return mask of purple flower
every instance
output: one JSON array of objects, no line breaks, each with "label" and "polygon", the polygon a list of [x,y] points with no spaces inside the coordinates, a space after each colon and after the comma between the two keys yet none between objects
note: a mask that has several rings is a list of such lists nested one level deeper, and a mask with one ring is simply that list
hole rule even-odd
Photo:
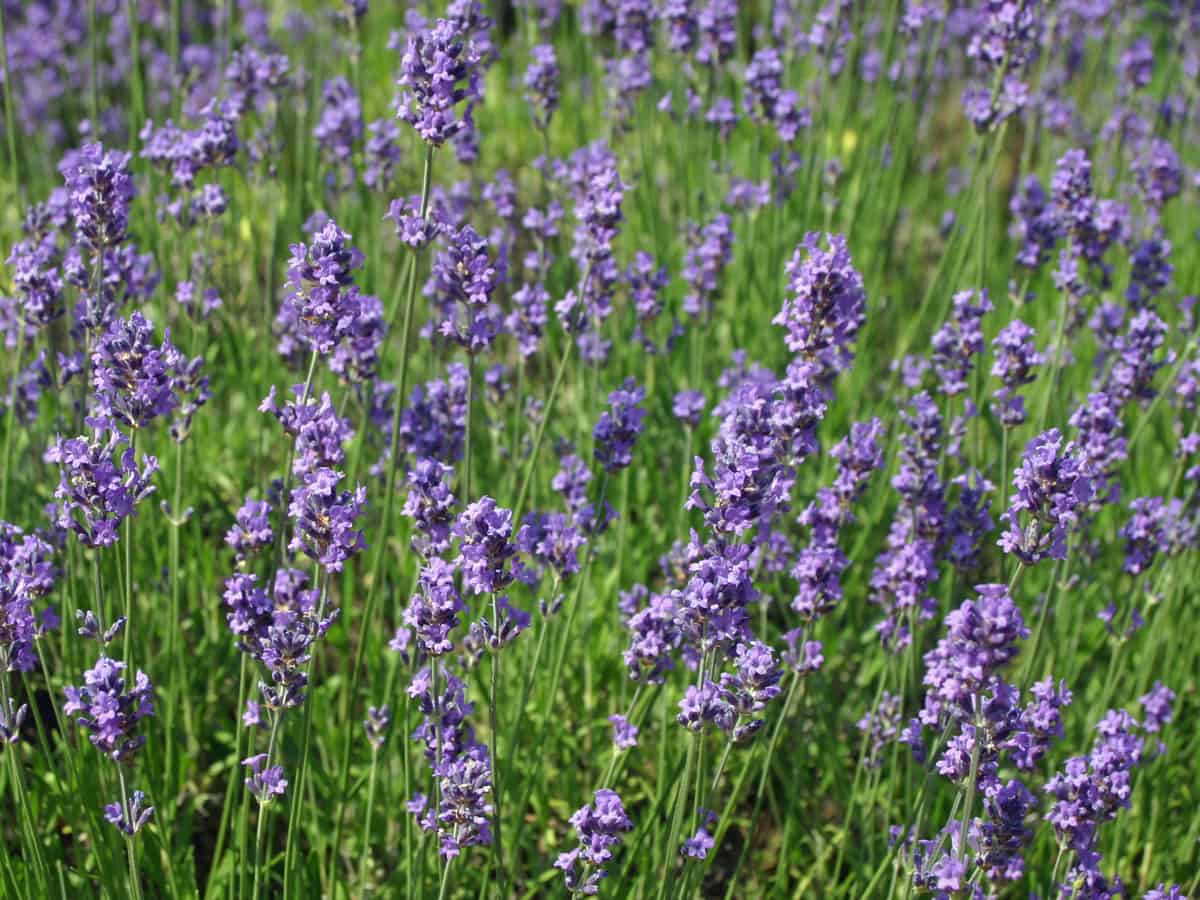
[{"label": "purple flower", "polygon": [[751,577],[750,557],[751,549],[748,545],[730,544],[718,540],[700,544],[694,532],[687,550],[689,557],[689,578],[677,601],[676,626],[684,641],[696,651],[697,658],[704,653],[719,648],[733,647],[749,638],[749,616],[747,608],[758,596]]},{"label": "purple flower", "polygon": [[[204,123],[195,130],[177,128],[169,118],[163,126],[155,129],[149,119],[139,134],[143,144],[141,156],[162,169],[170,169],[172,185],[190,191],[195,185],[195,178],[204,169],[231,165],[239,146],[236,130],[236,119],[212,103],[204,112]],[[215,184],[205,188],[217,188]]]},{"label": "purple flower", "polygon": [[553,45],[543,44],[532,48],[531,53],[532,59],[524,75],[525,98],[531,109],[535,126],[540,130],[546,129],[559,103],[559,80],[560,76],[557,58]]},{"label": "purple flower", "polygon": [[438,656],[449,653],[455,648],[449,634],[459,623],[459,615],[465,608],[455,583],[454,566],[435,556],[423,566],[418,577],[418,591],[412,598],[404,614],[404,621],[412,630],[419,649],[430,656]]},{"label": "purple flower", "polygon": [[1174,268],[1170,262],[1171,242],[1158,237],[1142,241],[1136,245],[1130,259],[1131,267],[1130,282],[1125,295],[1130,307],[1135,310],[1141,310],[1150,305],[1170,284]]},{"label": "purple flower", "polygon": [[313,130],[313,135],[326,161],[337,170],[351,167],[356,146],[361,142],[364,130],[362,111],[358,96],[348,80],[340,75],[326,81],[322,87],[321,112],[317,123]]},{"label": "purple flower", "polygon": [[453,859],[467,846],[491,844],[492,839],[489,822],[493,809],[487,798],[491,791],[491,765],[486,745],[474,743],[468,750],[443,762],[437,774],[440,786],[441,800],[437,815],[437,826],[440,840],[439,852],[444,858]]},{"label": "purple flower", "polygon": [[386,335],[387,326],[385,321],[383,304],[377,297],[360,294],[356,296],[358,307],[344,331],[341,342],[334,350],[329,362],[329,368],[345,382],[362,384],[372,380],[376,377],[380,354]]},{"label": "purple flower", "polygon": [[947,514],[943,535],[946,557],[960,572],[970,572],[978,567],[986,539],[994,527],[994,522],[990,513],[988,495],[994,492],[995,486],[976,471],[971,470],[951,480],[951,486],[957,489],[958,498]]},{"label": "purple flower", "polygon": [[139,790],[134,790],[129,801],[128,812],[121,802],[109,804],[104,807],[104,816],[107,821],[114,825],[126,835],[132,836],[139,832],[149,821],[153,817],[154,807],[145,804],[145,793]]},{"label": "purple flower", "polygon": [[130,154],[121,152],[106,151],[100,143],[91,143],[65,155],[59,166],[68,190],[70,211],[74,222],[77,238],[83,246],[95,252],[102,252],[115,247],[125,240],[130,204],[135,192],[129,169]]},{"label": "purple flower", "polygon": [[[50,629],[57,618],[50,608],[43,609],[40,616],[34,611],[33,602],[52,591],[56,577],[51,546],[36,535],[27,535],[18,527],[0,521],[0,671],[30,672],[37,666],[37,655],[34,641]],[[10,701],[10,709],[0,708],[0,715],[8,716],[9,742],[16,739],[17,715],[15,701]]]},{"label": "purple flower", "polygon": [[1094,507],[1119,500],[1120,486],[1115,474],[1118,467],[1127,457],[1127,442],[1118,404],[1109,394],[1097,392],[1089,395],[1087,399],[1071,416],[1069,424],[1076,429],[1075,454],[1083,471],[1093,480],[1093,490],[1090,505]]},{"label": "purple flower", "polygon": [[1176,693],[1159,681],[1155,681],[1153,688],[1140,698],[1145,718],[1143,728],[1150,733],[1158,733],[1163,725],[1173,720],[1173,705],[1176,698]]},{"label": "purple flower", "polygon": [[375,751],[381,748],[386,739],[391,722],[391,713],[389,705],[385,704],[379,707],[369,707],[366,719],[363,724],[367,739]]},{"label": "purple flower", "polygon": [[1160,883],[1157,887],[1150,890],[1144,895],[1143,900],[1189,900],[1179,885],[1172,885],[1168,887],[1166,884]]},{"label": "purple flower", "polygon": [[523,359],[527,359],[535,354],[540,347],[545,328],[549,320],[547,309],[551,297],[542,282],[526,282],[512,296],[513,311],[504,319],[504,328],[517,339],[519,350]]},{"label": "purple flower", "polygon": [[140,471],[132,448],[128,446],[115,461],[113,453],[126,439],[117,431],[110,431],[105,438],[97,437],[91,440],[83,436],[65,440],[59,437],[47,452],[47,461],[59,464],[61,481],[54,494],[57,501],[56,526],[73,530],[86,547],[108,546],[117,542],[119,525],[127,517],[134,514],[136,505],[156,489],[150,480],[159,465],[154,457],[143,456]]},{"label": "purple flower", "polygon": [[484,497],[467,506],[453,526],[453,534],[461,540],[458,564],[462,571],[464,587],[475,594],[496,593],[510,584],[513,578],[510,561],[517,551],[512,541],[512,511],[497,506],[492,498]]},{"label": "purple flower", "polygon": [[1167,324],[1151,309],[1142,309],[1131,321],[1125,333],[1116,340],[1113,347],[1117,354],[1103,388],[1120,406],[1135,400],[1145,403],[1153,399],[1157,393],[1153,385],[1153,378],[1166,362],[1160,352],[1164,344],[1167,331]]},{"label": "purple flower", "polygon": [[768,46],[758,50],[746,67],[744,75],[745,87],[743,102],[746,113],[754,121],[760,124],[774,120],[776,103],[782,90],[783,62],[777,49]]},{"label": "purple flower", "polygon": [[1003,386],[994,393],[998,408],[997,416],[1005,427],[1014,427],[1024,423],[1026,416],[1023,398],[1016,393],[1017,389],[1032,382],[1036,376],[1035,368],[1043,362],[1034,342],[1035,331],[1018,318],[1006,325],[992,342],[994,358],[991,375],[1000,380]]},{"label": "purple flower", "polygon": [[1082,508],[1093,496],[1092,479],[1075,454],[1074,445],[1068,444],[1064,449],[1062,436],[1057,429],[1052,429],[1032,439],[1026,447],[1021,465],[1013,476],[1014,493],[1009,508],[1000,516],[1009,528],[997,542],[1004,551],[1015,555],[1026,564],[1034,564],[1047,557],[1058,560],[1066,559],[1066,536],[1077,522]]},{"label": "purple flower", "polygon": [[1123,571],[1133,575],[1140,574],[1148,569],[1159,554],[1168,554],[1171,550],[1171,531],[1179,513],[1160,497],[1139,497],[1130,502],[1130,518],[1117,532],[1125,541]]},{"label": "purple flower", "polygon": [[1045,791],[1054,800],[1045,818],[1054,828],[1059,841],[1074,850],[1084,870],[1096,869],[1100,856],[1095,851],[1098,828],[1104,822],[1113,819],[1120,809],[1130,804],[1131,774],[1142,760],[1142,740],[1136,733],[1138,725],[1126,711],[1110,710],[1097,726],[1099,735],[1089,755],[1072,757],[1045,785]]},{"label": "purple flower", "polygon": [[294,337],[307,350],[324,355],[330,354],[342,339],[352,334],[360,311],[360,299],[357,287],[353,284],[354,270],[362,265],[363,255],[349,243],[350,235],[340,229],[333,221],[329,221],[314,236],[310,245],[299,243],[291,245],[291,257],[288,264],[287,289],[277,324],[284,332],[279,351],[289,357],[293,348],[289,341]]},{"label": "purple flower", "polygon": [[789,350],[821,366],[821,380],[829,380],[850,366],[853,357],[850,348],[865,320],[866,300],[862,277],[853,267],[845,238],[839,235],[823,235],[829,250],[821,249],[821,236],[810,232],[796,250],[787,267],[790,294],[773,323],[786,328],[785,342]]},{"label": "purple flower", "polygon": [[270,522],[271,506],[267,501],[247,500],[235,514],[236,524],[227,531],[225,542],[234,549],[236,559],[239,564],[244,563],[250,557],[260,553],[274,543],[274,533]]},{"label": "purple flower", "polygon": [[[121,426],[137,429],[146,427],[153,419],[171,414],[179,404],[178,390],[189,387],[200,387],[198,376],[201,358],[190,364],[170,342],[168,333],[159,347],[153,343],[153,325],[136,311],[128,320],[115,319],[99,337],[92,353],[93,406],[90,420],[110,427]],[[203,385],[206,400],[207,381]]]},{"label": "purple flower", "polygon": [[399,145],[400,133],[398,127],[391,118],[372,121],[367,127],[368,136],[364,148],[365,165],[363,175],[364,184],[372,190],[380,192],[388,191],[393,185],[396,169],[402,157]]},{"label": "purple flower", "polygon": [[555,307],[569,332],[578,333],[587,326],[594,327],[611,315],[613,294],[619,281],[620,271],[615,259],[613,246],[623,221],[622,205],[625,189],[618,170],[617,158],[602,141],[575,151],[565,165],[556,166],[556,177],[566,181],[574,202],[577,225],[574,234],[571,256],[580,268],[583,276],[578,293],[571,292]]},{"label": "purple flower", "polygon": [[1017,255],[1017,262],[1026,268],[1037,269],[1046,262],[1060,235],[1057,218],[1041,183],[1035,175],[1029,175],[1014,192],[1009,207],[1013,220],[1011,235],[1023,244]]},{"label": "purple flower", "polygon": [[921,720],[925,725],[940,727],[947,716],[965,716],[971,712],[972,698],[977,697],[1001,669],[1018,654],[1017,642],[1029,634],[1019,607],[1014,603],[1005,585],[997,584],[976,585],[978,600],[966,600],[945,618],[947,633],[924,658],[926,669],[923,681],[927,689]]},{"label": "purple flower", "polygon": [[630,749],[638,744],[638,727],[629,722],[625,716],[619,715],[610,715],[609,720],[614,730],[614,744],[618,750]]},{"label": "purple flower", "polygon": [[243,780],[250,793],[262,804],[270,802],[272,798],[284,796],[289,781],[284,777],[284,768],[279,765],[269,766],[269,754],[261,753],[244,759],[241,764],[249,769],[249,775]]},{"label": "purple flower", "polygon": [[724,64],[732,55],[736,48],[737,38],[737,23],[738,5],[736,0],[710,0],[694,10],[696,35],[695,56],[697,62],[715,69]]},{"label": "purple flower", "polygon": [[300,483],[293,492],[288,508],[289,515],[294,521],[295,533],[288,546],[294,552],[303,552],[331,573],[340,572],[345,562],[365,546],[362,533],[355,526],[366,505],[366,490],[360,486],[353,492],[338,490],[337,485],[345,475],[337,470],[322,467],[305,473]]},{"label": "purple flower", "polygon": [[1179,156],[1169,141],[1163,138],[1154,138],[1148,140],[1131,164],[1143,201],[1153,220],[1157,220],[1165,203],[1181,192],[1184,171]]},{"label": "purple flower", "polygon": [[632,452],[635,444],[644,427],[645,410],[639,405],[645,400],[645,391],[631,377],[623,383],[622,387],[611,392],[608,397],[609,409],[602,412],[593,430],[595,460],[611,475],[629,466],[632,461]]},{"label": "purple flower", "polygon": [[260,692],[268,709],[275,710],[298,707],[303,703],[307,680],[307,667],[313,644],[324,636],[339,614],[336,610],[328,614],[318,608],[321,592],[310,588],[308,574],[294,569],[279,569],[276,574],[271,595],[259,587],[256,574],[236,574],[226,579],[223,599],[227,609],[226,618],[231,630],[239,639],[238,648],[268,668],[270,684],[259,682]]},{"label": "purple flower", "polygon": [[641,335],[641,327],[656,319],[661,315],[663,308],[661,293],[669,281],[666,268],[657,266],[653,256],[643,251],[638,251],[635,255],[634,261],[626,271],[625,276],[639,325],[638,334]]},{"label": "purple flower", "polygon": [[1154,58],[1153,49],[1148,39],[1140,37],[1133,41],[1127,49],[1120,56],[1118,68],[1125,85],[1129,89],[1134,90],[1148,86],[1152,78]]},{"label": "purple flower", "polygon": [[705,115],[705,122],[715,127],[718,135],[722,142],[728,141],[737,125],[739,120],[733,100],[727,97],[717,97],[712,103]]},{"label": "purple flower", "polygon": [[563,871],[568,891],[591,896],[597,893],[600,881],[607,876],[606,866],[622,842],[622,834],[633,830],[633,823],[626,813],[618,794],[612,790],[600,789],[595,792],[593,804],[583,806],[571,816],[570,821],[579,840],[579,848],[559,855],[553,866]]},{"label": "purple flower", "polygon": [[701,228],[690,230],[688,236],[688,249],[685,254],[682,276],[688,287],[682,306],[684,312],[693,318],[710,314],[714,300],[719,292],[722,273],[731,260],[734,237],[729,216],[723,213],[715,216],[713,220]]},{"label": "purple flower", "polygon": [[291,392],[298,398],[280,408],[276,403],[276,391],[273,385],[258,411],[270,413],[277,419],[285,432],[294,439],[295,445],[292,463],[292,472],[298,479],[322,468],[334,468],[345,461],[344,445],[353,435],[349,421],[338,416],[329,394],[325,392],[319,399],[312,396],[304,397],[304,385],[294,385]]},{"label": "purple flower", "polygon": [[[530,556],[540,565],[552,567],[561,581],[576,573],[580,570],[579,553],[587,540],[568,515],[563,513],[530,513],[525,517],[517,536],[517,547],[521,552]],[[523,566],[517,576],[531,585],[540,580],[540,573]]]},{"label": "purple flower", "polygon": [[474,42],[457,23],[449,19],[439,19],[433,27],[410,35],[401,62],[400,89],[397,115],[416,129],[422,140],[437,148],[467,128],[465,118],[459,118],[456,107],[479,92],[481,53]]},{"label": "purple flower", "polygon": [[446,248],[436,254],[429,284],[442,318],[437,327],[440,334],[454,341],[471,353],[477,353],[490,347],[500,330],[503,321],[500,309],[493,301],[492,296],[500,279],[488,253],[488,244],[470,225],[446,233]]},{"label": "purple flower", "polygon": [[976,292],[969,290],[956,293],[953,298],[953,309],[950,319],[933,335],[931,361],[943,394],[952,397],[966,391],[971,371],[973,358],[983,350],[982,317],[993,308],[985,289],[978,292],[978,301],[974,303]]},{"label": "purple flower", "polygon": [[396,229],[396,235],[404,244],[414,249],[420,249],[433,240],[439,230],[437,224],[430,218],[420,216],[420,200],[402,197],[391,200],[388,211],[383,217],[387,220],[392,221]]},{"label": "purple flower", "polygon": [[689,428],[696,428],[699,424],[704,411],[706,399],[702,391],[684,390],[674,395],[672,406],[672,414]]},{"label": "purple flower", "polygon": [[630,635],[630,645],[622,654],[631,679],[660,685],[664,680],[665,673],[674,667],[673,653],[679,643],[680,635],[676,622],[678,612],[676,595],[649,594],[647,605],[630,613],[625,623]]},{"label": "purple flower", "polygon": [[411,544],[413,549],[426,559],[443,554],[450,546],[456,500],[450,486],[450,481],[453,471],[451,467],[433,459],[419,459],[407,475],[408,492],[403,509],[403,514],[413,519],[415,526]]},{"label": "purple flower", "polygon": [[713,837],[706,826],[700,826],[694,835],[684,840],[680,851],[682,855],[689,858],[701,860],[706,859],[708,854],[716,845]]},{"label": "purple flower", "polygon": [[840,577],[850,563],[838,545],[840,528],[854,520],[850,505],[863,493],[870,473],[882,465],[883,453],[879,443],[884,429],[879,419],[853,424],[848,435],[833,448],[831,455],[838,463],[838,469],[831,484],[818,490],[815,498],[798,518],[798,522],[811,530],[810,543],[799,552],[790,572],[791,577],[797,581],[797,591],[790,605],[808,624],[828,613],[842,598]]},{"label": "purple flower", "polygon": [[95,747],[118,763],[128,763],[145,742],[145,735],[135,735],[137,723],[145,717],[154,715],[153,687],[144,672],[138,671],[132,689],[128,690],[123,675],[125,663],[102,656],[93,667],[84,673],[84,685],[65,687],[66,702],[63,707],[64,715],[75,717],[78,725],[86,730],[90,741]]}]

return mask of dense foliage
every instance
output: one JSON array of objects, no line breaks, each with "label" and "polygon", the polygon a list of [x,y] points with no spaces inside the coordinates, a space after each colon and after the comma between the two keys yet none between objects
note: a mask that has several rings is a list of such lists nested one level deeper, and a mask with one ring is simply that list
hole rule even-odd
[{"label": "dense foliage", "polygon": [[1200,9],[1194,3],[1087,0],[620,0],[412,3],[149,0],[0,0],[3,110],[0,181],[0,780],[2,897],[904,897],[1194,898],[1200,881],[1200,626],[1191,620],[1200,545],[1199,193]]}]

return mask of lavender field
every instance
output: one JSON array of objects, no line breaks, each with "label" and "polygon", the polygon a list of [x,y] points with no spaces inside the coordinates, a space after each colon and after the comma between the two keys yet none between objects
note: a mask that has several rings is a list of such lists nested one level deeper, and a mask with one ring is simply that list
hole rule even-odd
[{"label": "lavender field", "polygon": [[1200,4],[1175,0],[433,0],[0,0],[0,797],[0,898],[835,898],[1199,898],[1200,880]]}]

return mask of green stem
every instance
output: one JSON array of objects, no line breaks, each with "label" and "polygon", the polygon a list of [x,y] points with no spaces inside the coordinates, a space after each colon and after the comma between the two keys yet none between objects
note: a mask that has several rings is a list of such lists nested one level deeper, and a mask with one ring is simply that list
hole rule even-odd
[{"label": "green stem", "polygon": [[[356,645],[346,697],[353,699],[360,678],[369,624],[373,617],[386,549],[395,494],[399,452],[400,419],[409,376],[411,331],[416,294],[417,270],[420,254],[414,251],[410,259],[401,333],[400,368],[393,404],[390,441],[390,450],[382,516],[368,581],[359,640]],[[335,860],[339,850],[345,810],[350,763],[351,735],[347,728],[341,758],[333,839],[331,851]],[[424,219],[428,218],[434,148],[428,145],[425,158],[420,215]],[[393,322],[396,311],[393,307],[388,323]]]},{"label": "green stem", "polygon": [[[291,799],[289,815],[286,832],[283,897],[293,896],[289,891],[296,853],[296,846],[298,838],[300,814],[310,753],[313,699],[312,674],[315,665],[316,653],[310,650],[310,658],[306,667],[308,688],[303,702],[303,720],[301,742],[301,755]],[[316,617],[318,621],[323,618],[327,603],[329,589],[330,577],[327,573],[323,579]]]},{"label": "green stem", "polygon": [[[132,677],[134,670],[131,654],[131,642],[133,619],[132,548],[133,536],[133,513],[125,517],[123,524],[123,561],[125,600],[125,617],[123,645],[123,658],[128,676]],[[131,432],[130,449],[136,463],[137,430]]]},{"label": "green stem", "polygon": [[[502,839],[502,780],[496,775],[499,764],[499,734],[497,708],[499,681],[499,648],[492,648],[491,653],[491,680],[489,698],[490,751],[492,772],[493,814],[494,859],[497,867],[500,884],[500,896],[507,896],[507,880],[503,854]],[[492,593],[492,608],[493,626],[499,634],[500,624],[496,595]]]},{"label": "green stem", "polygon": [[464,473],[464,494],[461,501],[464,509],[472,502],[472,466],[473,446],[472,441],[474,410],[476,404],[477,380],[477,355],[473,352],[469,354],[468,365],[467,406],[464,433],[464,457],[463,461]]},{"label": "green stem", "polygon": [[7,47],[5,13],[2,4],[0,4],[0,64],[3,76],[3,95],[5,106],[5,121],[6,141],[13,184],[15,189],[20,190],[21,183],[16,146],[16,138],[13,101],[11,84],[12,84]]},{"label": "green stem", "polygon": [[[265,824],[267,818],[266,811],[268,804],[260,799],[258,820],[256,825],[255,848],[254,854],[255,866],[252,898],[258,900],[260,892],[260,879],[264,869],[264,858],[263,835]],[[277,737],[279,724],[282,718],[282,714],[279,710],[272,712],[272,725],[268,743],[267,758],[263,765],[263,770],[269,768]]]},{"label": "green stem", "polygon": [[0,519],[6,519],[8,511],[7,503],[11,466],[11,455],[13,436],[17,428],[18,416],[16,406],[16,398],[18,383],[22,367],[25,341],[24,336],[25,326],[22,318],[18,315],[17,330],[17,348],[15,360],[16,366],[10,385],[7,407],[5,411],[5,436],[3,452],[3,475],[0,481]]},{"label": "green stem", "polygon": [[674,871],[680,840],[683,819],[687,805],[687,795],[696,761],[701,735],[692,735],[688,747],[684,773],[679,782],[673,804],[672,819],[665,856],[664,867],[657,896],[658,900],[663,900],[668,895],[669,887],[672,891],[676,880]]},{"label": "green stem", "polygon": [[547,424],[552,414],[555,402],[561,386],[574,342],[569,334],[564,334],[564,348],[557,367],[550,391],[543,407],[534,440],[514,507],[513,520],[515,526],[519,526],[521,516],[524,512],[524,507],[544,437]]},{"label": "green stem", "polygon": [[360,853],[359,876],[359,889],[365,892],[368,862],[370,855],[370,841],[375,795],[378,757],[378,748],[373,746],[371,767],[368,782],[368,795],[365,819],[363,827],[362,846]]},{"label": "green stem", "polygon": [[[141,900],[142,893],[139,873],[136,860],[135,839],[133,835],[125,835],[129,872],[129,879],[131,894],[136,900]],[[118,764],[118,773],[121,793],[122,805],[126,822],[132,827],[133,818],[122,764]]]}]

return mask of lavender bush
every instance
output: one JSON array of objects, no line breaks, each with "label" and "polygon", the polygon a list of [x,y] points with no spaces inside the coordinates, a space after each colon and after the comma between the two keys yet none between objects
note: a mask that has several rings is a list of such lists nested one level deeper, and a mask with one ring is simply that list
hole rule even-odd
[{"label": "lavender bush", "polygon": [[473,897],[1187,898],[1200,896],[1200,631],[1189,613],[1200,567],[1200,117],[1200,13],[1183,2],[652,0],[238,3],[0,0],[0,774],[0,897],[264,898]]}]

